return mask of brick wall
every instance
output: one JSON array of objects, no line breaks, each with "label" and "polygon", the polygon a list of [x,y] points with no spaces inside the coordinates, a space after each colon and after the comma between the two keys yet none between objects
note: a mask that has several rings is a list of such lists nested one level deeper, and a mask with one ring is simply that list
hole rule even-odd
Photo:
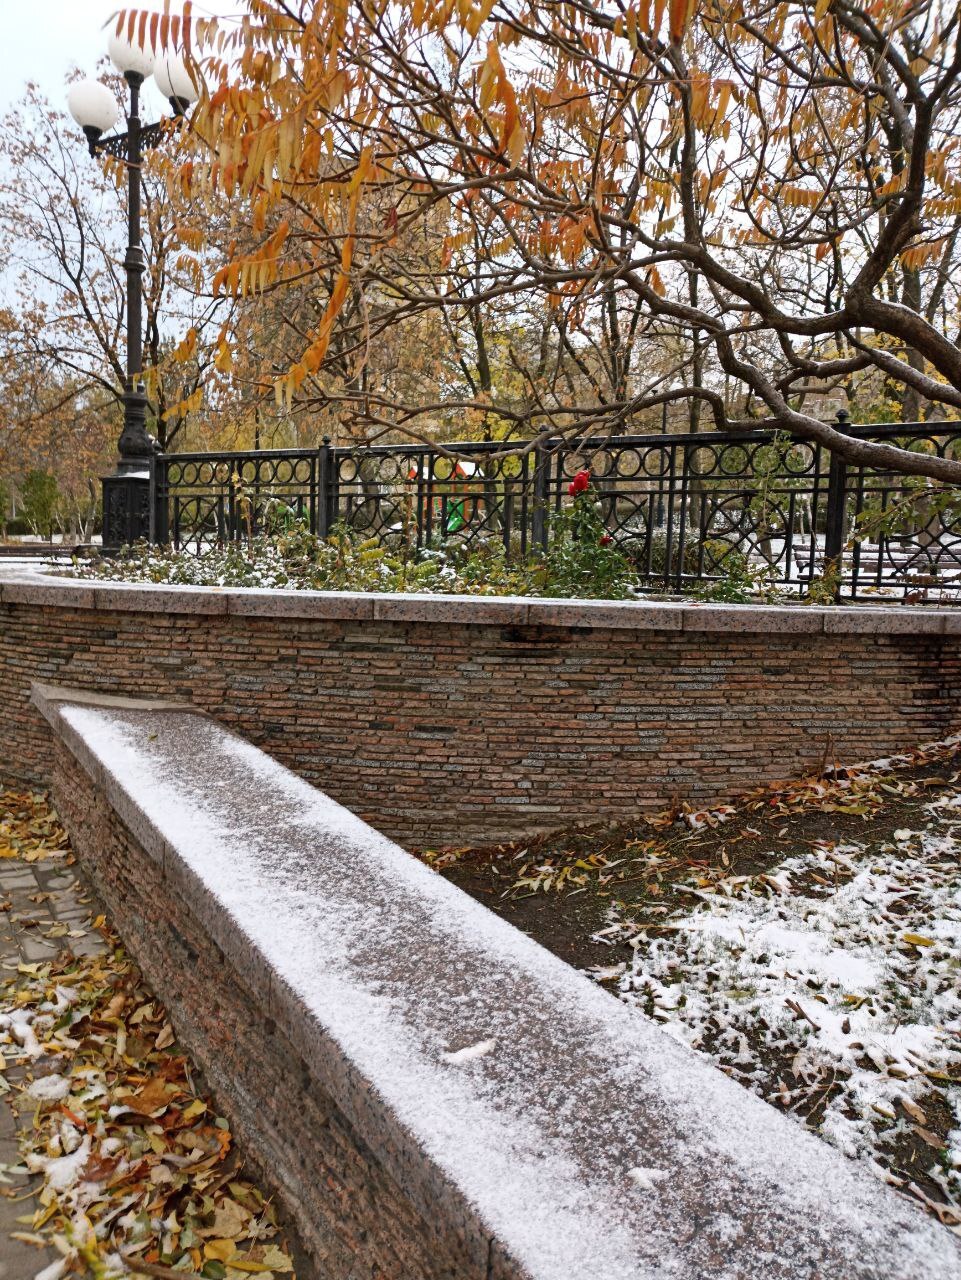
[{"label": "brick wall", "polygon": [[[260,616],[247,612],[203,611],[202,597],[169,592],[170,612],[163,611],[163,591],[143,604],[144,590],[120,600],[118,590],[63,596],[65,604],[21,600],[4,584],[0,601],[0,772],[8,780],[43,784],[48,775],[50,747],[46,729],[27,701],[32,680],[106,693],[185,700],[214,715],[378,827],[409,845],[495,841],[580,820],[618,819],[663,806],[675,797],[702,802],[802,770],[828,755],[847,760],[877,756],[961,728],[961,635],[933,627],[942,614],[910,614],[910,610],[883,611],[671,609],[658,614],[642,604],[633,627],[611,609],[571,614],[590,625],[560,625],[560,606],[530,607],[524,622],[471,621],[468,611],[452,618],[442,599],[420,603],[421,617]],[[836,611],[849,629],[825,630]],[[474,604],[481,618],[497,617],[482,600]]]}]

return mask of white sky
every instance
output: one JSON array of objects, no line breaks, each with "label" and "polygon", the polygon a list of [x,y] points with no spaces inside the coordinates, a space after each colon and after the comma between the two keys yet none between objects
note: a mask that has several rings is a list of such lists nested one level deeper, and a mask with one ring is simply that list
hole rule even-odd
[{"label": "white sky", "polygon": [[[86,74],[95,75],[98,59],[105,54],[108,32],[103,25],[122,7],[162,8],[162,4],[152,6],[149,0],[0,0],[0,114],[17,101],[27,80],[37,82],[54,104],[59,106],[64,97],[64,78],[73,65],[79,66]],[[215,13],[222,16],[244,10],[243,0],[196,0],[194,14]]]}]

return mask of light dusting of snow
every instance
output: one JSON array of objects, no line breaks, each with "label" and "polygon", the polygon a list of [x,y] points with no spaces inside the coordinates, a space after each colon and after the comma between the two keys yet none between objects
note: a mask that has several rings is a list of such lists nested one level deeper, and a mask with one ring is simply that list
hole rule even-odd
[{"label": "light dusting of snow", "polygon": [[39,1058],[42,1054],[42,1049],[35,1032],[33,1015],[22,1010],[15,1010],[9,1014],[0,1014],[0,1029],[8,1032],[7,1040],[12,1039],[21,1045],[24,1056],[34,1059]]},{"label": "light dusting of snow", "polygon": [[[930,1078],[951,1079],[961,1066],[961,909],[954,805],[927,805],[931,826],[924,831],[896,830],[893,842],[879,849],[856,845],[834,850],[818,846],[782,864],[781,876],[794,892],[772,895],[755,882],[742,884],[736,897],[716,895],[636,954],[631,970],[622,981],[622,995],[662,1022],[677,1039],[708,1054],[748,1087],[802,1115],[819,1106],[819,1132],[842,1151],[874,1168],[877,1152],[923,1120]],[[951,1134],[946,1168],[932,1156],[930,1173],[952,1203],[961,1205],[961,1126]],[[944,1090],[950,1105],[961,1109],[961,1086]],[[849,878],[836,885],[839,866]]]},{"label": "light dusting of snow", "polygon": [[88,1134],[76,1149],[67,1155],[56,1157],[46,1157],[31,1153],[26,1156],[26,1166],[32,1173],[42,1173],[47,1184],[57,1192],[62,1193],[74,1188],[80,1180],[82,1172],[90,1158],[91,1140]]},{"label": "light dusting of snow", "polygon": [[70,1257],[65,1256],[55,1260],[35,1274],[34,1280],[60,1280],[70,1262]]},{"label": "light dusting of snow", "polygon": [[[753,1266],[772,1280],[812,1274],[805,1258],[816,1257],[821,1280],[883,1273],[887,1280],[955,1280],[960,1255],[948,1233],[623,1005],[269,757],[199,716],[65,706],[60,713],[166,841],[169,873],[190,876],[197,911],[226,951],[268,958],[278,999],[313,1028],[319,1065],[331,1043],[375,1089],[397,1124],[398,1149],[412,1136],[535,1280],[734,1280]],[[775,1206],[778,1237],[791,1239],[773,1261],[763,1230],[733,1239],[727,1204],[747,1204],[754,1219]],[[438,1070],[444,1054],[496,1041],[467,1071]],[[664,1172],[655,1196],[632,1197],[635,1169]],[[350,1119],[355,1099],[334,1078],[339,1103]],[[838,973],[842,962],[825,947],[818,963]],[[403,1163],[407,1183],[417,1161]]]}]

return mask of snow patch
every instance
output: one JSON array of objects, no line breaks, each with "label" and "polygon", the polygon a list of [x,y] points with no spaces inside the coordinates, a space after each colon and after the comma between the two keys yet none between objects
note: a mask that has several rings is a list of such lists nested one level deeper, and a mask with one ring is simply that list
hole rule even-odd
[{"label": "snow patch", "polygon": [[488,1054],[496,1047],[496,1040],[488,1039],[452,1052],[446,1052],[441,1055],[448,1064],[458,1065],[475,1060]]},{"label": "snow patch", "polygon": [[71,1090],[71,1081],[61,1075],[54,1073],[36,1079],[26,1088],[25,1093],[32,1098],[41,1101],[53,1102],[60,1101],[67,1097]]}]

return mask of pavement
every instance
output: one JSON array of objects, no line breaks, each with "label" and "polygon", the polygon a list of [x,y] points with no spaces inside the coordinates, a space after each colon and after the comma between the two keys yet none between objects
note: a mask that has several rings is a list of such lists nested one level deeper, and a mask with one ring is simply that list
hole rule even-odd
[{"label": "pavement", "polygon": [[[93,955],[104,950],[103,940],[89,923],[97,909],[75,866],[66,866],[61,858],[31,863],[18,859],[0,859],[0,977],[7,978],[21,965],[48,961],[68,947],[77,956]],[[17,1219],[31,1215],[35,1204],[30,1194],[39,1189],[41,1178],[12,1174],[0,1184],[0,1280],[30,1280],[60,1257],[55,1251],[11,1239],[11,1233],[31,1231],[29,1224]],[[0,1102],[0,1166],[18,1165],[20,1158],[17,1140],[18,1124],[30,1124],[31,1112],[17,1113],[11,1103],[17,1096],[16,1085],[25,1079],[26,1068],[10,1065],[2,1075],[13,1088]],[[44,1059],[30,1064],[33,1075],[44,1073]],[[50,932],[61,933],[57,926],[68,927],[59,937],[44,936]],[[82,932],[82,937],[69,937],[70,933]]]}]

